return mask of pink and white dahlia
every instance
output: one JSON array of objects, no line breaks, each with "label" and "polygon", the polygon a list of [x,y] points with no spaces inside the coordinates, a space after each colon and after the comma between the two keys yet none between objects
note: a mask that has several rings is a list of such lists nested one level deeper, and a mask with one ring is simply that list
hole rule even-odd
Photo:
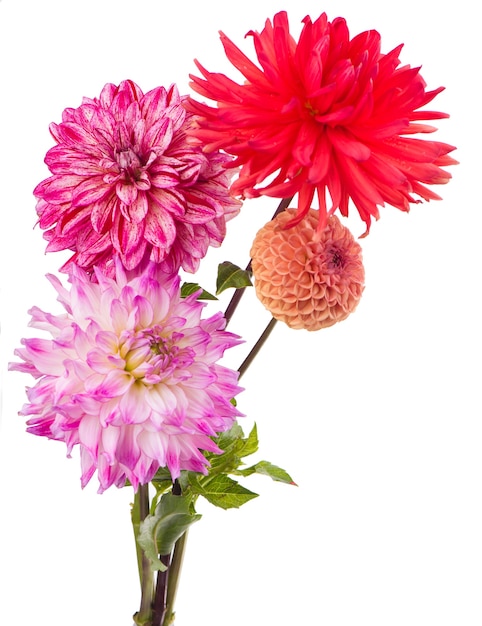
[{"label": "pink and white dahlia", "polygon": [[111,275],[115,273],[113,257],[119,256],[125,268],[130,270],[149,260],[162,264],[167,271],[176,272],[180,267],[190,272],[196,271],[209,246],[219,246],[225,236],[226,222],[239,212],[240,203],[231,197],[229,191],[230,178],[224,166],[232,158],[215,151],[208,155],[188,141],[187,134],[193,124],[193,115],[187,112],[174,84],[167,90],[160,86],[144,94],[134,82],[127,80],[118,85],[106,84],[98,99],[84,98],[78,109],[66,108],[60,124],[50,124],[50,131],[57,144],[47,152],[45,161],[53,175],[35,187],[39,223],[48,242],[47,251],[70,250],[76,252],[62,269],[67,270],[73,263],[91,272],[95,265]]},{"label": "pink and white dahlia", "polygon": [[237,158],[229,166],[240,167],[239,178],[233,183],[232,192],[248,198],[263,195],[284,198],[299,194],[297,214],[288,227],[303,219],[310,209],[316,193],[320,210],[318,234],[322,232],[328,216],[338,210],[345,216],[352,201],[369,231],[371,219],[379,216],[379,206],[390,205],[407,212],[411,203],[440,198],[427,185],[447,183],[451,176],[442,168],[456,162],[449,155],[454,146],[415,137],[437,130],[429,122],[448,115],[423,108],[444,88],[428,91],[418,68],[400,64],[401,44],[387,54],[381,52],[381,37],[377,31],[369,30],[351,38],[345,19],[337,18],[330,22],[324,13],[314,21],[307,15],[298,42],[290,33],[287,14],[283,11],[268,19],[262,32],[250,31],[258,63],[254,63],[229,39],[221,32],[221,39],[228,59],[246,79],[240,84],[219,73],[212,73],[196,62],[203,78],[192,76],[192,86],[199,94],[216,102],[215,108],[189,98],[188,109],[199,116],[199,127],[194,133],[208,151],[222,149]]},{"label": "pink and white dahlia", "polygon": [[240,343],[239,337],[224,330],[225,320],[221,312],[203,320],[200,316],[205,305],[196,299],[197,293],[181,299],[178,276],[166,275],[153,262],[135,278],[128,278],[118,260],[115,280],[95,269],[96,281],[92,281],[86,271],[74,266],[70,278],[70,291],[54,276],[48,276],[66,312],[62,315],[53,315],[32,307],[30,325],[52,335],[49,339],[32,338],[22,340],[23,346],[15,352],[24,362],[10,364],[10,369],[29,373],[37,379],[35,386],[27,389],[28,401],[19,413],[28,417],[27,432],[66,442],[68,456],[76,445],[80,446],[82,472],[81,483],[84,488],[97,469],[101,493],[113,484],[122,487],[127,478],[135,488],[149,482],[160,467],[167,467],[175,480],[183,469],[206,473],[207,461],[201,451],[220,452],[211,437],[230,428],[239,413],[230,400],[242,390],[237,384],[238,373],[217,363],[227,349]]}]

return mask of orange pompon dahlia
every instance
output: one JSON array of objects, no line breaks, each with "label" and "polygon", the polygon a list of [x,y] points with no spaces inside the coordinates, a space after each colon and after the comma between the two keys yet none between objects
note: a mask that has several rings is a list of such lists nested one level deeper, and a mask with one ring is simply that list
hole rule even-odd
[{"label": "orange pompon dahlia", "polygon": [[311,209],[293,228],[287,229],[286,225],[296,215],[296,209],[289,209],[281,213],[259,230],[251,247],[252,265],[257,296],[275,319],[285,322],[291,328],[313,331],[328,327],[347,318],[357,306],[364,288],[364,271],[361,248],[349,230],[334,216],[329,217],[321,236],[317,235],[318,211]]},{"label": "orange pompon dahlia", "polygon": [[445,88],[428,91],[418,68],[400,64],[401,44],[387,54],[381,53],[381,37],[377,31],[369,30],[351,38],[345,19],[337,18],[330,22],[325,13],[313,22],[309,16],[305,17],[298,43],[290,34],[287,14],[283,11],[275,15],[273,21],[267,20],[261,33],[250,31],[259,65],[254,64],[223,32],[220,37],[228,59],[246,78],[241,85],[219,73],[211,73],[196,61],[196,65],[204,78],[193,76],[191,86],[202,96],[216,102],[215,108],[188,98],[187,109],[198,116],[198,128],[191,133],[206,146],[205,151],[221,149],[236,157],[227,167],[241,167],[239,177],[231,186],[231,193],[247,198],[263,195],[285,199],[299,193],[297,213],[289,227],[308,213],[316,193],[320,209],[318,231],[322,232],[328,215],[338,210],[346,217],[352,200],[369,232],[372,217],[378,219],[380,206],[387,204],[407,212],[411,204],[441,198],[425,186],[446,183],[452,176],[441,167],[457,163],[448,154],[455,148],[445,143],[425,140],[413,135],[431,133],[437,129],[425,121],[448,117],[445,113],[422,109]]}]

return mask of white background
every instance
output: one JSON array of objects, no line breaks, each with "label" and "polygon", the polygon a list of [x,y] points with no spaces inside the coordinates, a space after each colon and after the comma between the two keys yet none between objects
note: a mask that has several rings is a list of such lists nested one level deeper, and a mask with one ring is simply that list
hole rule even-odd
[{"label": "white background", "polygon": [[[199,502],[203,519],[191,530],[178,600],[176,626],[262,626],[266,624],[330,626],[479,626],[482,622],[482,486],[480,245],[480,35],[469,2],[358,0],[231,2],[223,1],[108,0],[1,0],[0,5],[0,149],[2,360],[1,483],[0,623],[7,625],[130,626],[140,598],[129,514],[132,492],[113,488],[100,497],[95,480],[82,492],[78,456],[66,461],[64,445],[26,434],[23,418],[17,416],[32,378],[18,373],[6,373],[6,365],[27,330],[28,310],[34,303],[49,311],[58,311],[55,294],[43,274],[56,271],[66,257],[59,253],[46,256],[42,232],[37,228],[33,187],[49,175],[42,158],[53,143],[47,128],[67,106],[78,107],[83,96],[96,97],[105,83],[131,78],[144,90],[174,82],[186,94],[195,56],[208,68],[238,78],[225,59],[217,33],[221,29],[253,58],[251,39],[243,40],[248,29],[262,30],[265,19],[286,8],[295,37],[305,14],[346,17],[352,35],[374,27],[382,34],[384,53],[403,42],[402,61],[421,68],[429,89],[446,86],[432,108],[452,113],[433,138],[458,146],[452,182],[436,189],[445,200],[414,206],[409,216],[387,206],[363,244],[367,287],[356,314],[332,328],[313,334],[277,326],[266,347],[243,379],[246,390],[239,398],[246,431],[257,421],[261,445],[255,460],[266,459],[287,469],[300,486],[290,487],[259,477],[244,482],[262,496],[241,509],[226,512]],[[221,249],[208,255],[196,280],[213,290],[216,264],[225,259],[245,265],[253,235],[275,210],[276,200],[246,202]],[[250,291],[230,328],[245,337],[247,344],[232,351],[228,362],[236,368],[270,317]],[[365,229],[355,213],[348,222],[357,236]]]}]

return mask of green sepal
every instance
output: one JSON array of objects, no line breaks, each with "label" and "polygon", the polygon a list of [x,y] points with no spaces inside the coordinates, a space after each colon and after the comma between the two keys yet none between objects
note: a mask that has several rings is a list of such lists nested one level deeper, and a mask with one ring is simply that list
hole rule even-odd
[{"label": "green sepal", "polygon": [[230,262],[226,261],[218,265],[218,274],[216,284],[216,295],[218,295],[228,288],[240,289],[252,285],[250,272],[242,269]]},{"label": "green sepal", "polygon": [[267,461],[261,461],[248,468],[240,469],[235,472],[237,475],[248,476],[256,473],[257,474],[265,475],[271,478],[275,481],[297,486],[296,484],[288,473],[281,468]]},{"label": "green sepal", "polygon": [[171,493],[165,493],[161,498],[154,515],[148,515],[140,525],[140,530],[138,538],[138,542],[151,562],[152,570],[166,571],[166,566],[159,560],[159,555],[167,555],[171,553],[176,542],[192,524],[200,519],[201,515],[194,513],[191,506],[192,496],[178,496]]},{"label": "green sepal", "polygon": [[224,509],[237,508],[259,495],[250,491],[228,476],[224,474],[219,474],[208,480],[196,480],[194,474],[192,477],[191,488],[193,493],[203,496],[206,499],[212,504]]},{"label": "green sepal", "polygon": [[181,287],[181,297],[186,297],[193,294],[200,290],[202,290],[200,294],[198,295],[197,300],[218,300],[218,298],[205,290],[196,283],[184,282]]}]

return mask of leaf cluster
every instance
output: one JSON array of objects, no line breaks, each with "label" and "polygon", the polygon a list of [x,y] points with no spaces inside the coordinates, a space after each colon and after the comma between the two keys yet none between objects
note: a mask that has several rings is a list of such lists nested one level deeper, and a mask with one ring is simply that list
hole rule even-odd
[{"label": "leaf cluster", "polygon": [[218,272],[216,282],[216,296],[205,290],[199,284],[192,282],[184,282],[181,287],[181,297],[186,297],[194,293],[199,292],[198,297],[199,300],[218,300],[217,295],[230,288],[241,289],[248,286],[252,286],[251,278],[251,274],[248,270],[244,270],[229,261],[225,261],[218,265]]},{"label": "leaf cluster", "polygon": [[173,490],[173,484],[168,470],[164,468],[158,471],[152,481],[156,491],[150,514],[139,524],[138,542],[151,562],[152,569],[164,571],[166,567],[158,556],[171,554],[177,540],[184,534],[189,527],[202,517],[194,511],[197,498],[201,496],[215,506],[225,509],[237,508],[259,495],[241,485],[233,476],[248,476],[254,474],[266,475],[276,481],[294,485],[293,481],[286,471],[266,461],[261,461],[249,467],[244,467],[244,458],[258,451],[258,438],[256,424],[246,438],[237,421],[230,430],[219,435],[214,441],[223,452],[220,454],[204,453],[210,464],[207,475],[189,471],[183,471],[178,481],[179,496]]}]

